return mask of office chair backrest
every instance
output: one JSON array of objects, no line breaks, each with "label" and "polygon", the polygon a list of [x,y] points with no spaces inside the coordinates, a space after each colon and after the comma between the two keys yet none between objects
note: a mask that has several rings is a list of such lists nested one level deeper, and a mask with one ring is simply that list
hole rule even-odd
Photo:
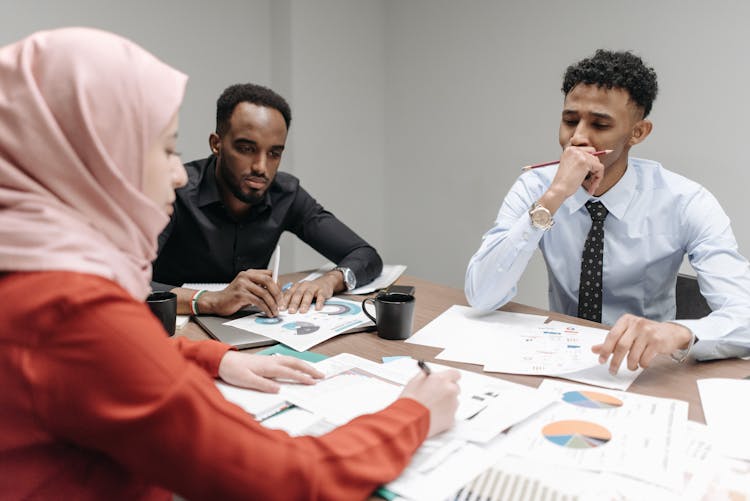
[{"label": "office chair backrest", "polygon": [[695,319],[704,317],[711,313],[711,309],[700,291],[696,277],[683,274],[678,274],[676,284],[676,319]]}]

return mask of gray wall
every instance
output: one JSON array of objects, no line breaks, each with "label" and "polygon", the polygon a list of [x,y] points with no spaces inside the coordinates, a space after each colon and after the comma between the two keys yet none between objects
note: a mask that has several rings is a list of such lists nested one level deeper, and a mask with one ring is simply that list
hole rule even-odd
[{"label": "gray wall", "polygon": [[220,12],[208,2],[168,0],[133,0],[126,2],[87,0],[28,0],[24,2],[13,0],[0,0],[0,46],[13,42],[35,31],[68,26],[86,26],[112,31],[131,39],[190,77],[180,116],[181,125],[179,147],[185,161],[209,155],[208,136],[215,124],[215,102],[221,90],[231,83],[253,79],[261,83],[270,84],[270,50],[269,2],[261,0],[222,0],[223,8],[232,15]]},{"label": "gray wall", "polygon": [[[186,160],[207,155],[207,135],[213,128],[215,98],[225,86],[242,80],[272,85],[289,99],[295,116],[282,168],[297,174],[316,198],[380,249],[386,262],[408,264],[410,274],[462,288],[465,265],[494,219],[501,200],[519,172],[519,166],[558,157],[557,130],[562,99],[559,89],[565,67],[600,47],[634,50],[657,70],[661,88],[651,117],[655,124],[653,135],[632,154],[654,159],[710,188],[733,220],[741,251],[750,251],[750,229],[743,223],[746,181],[744,149],[750,126],[745,118],[750,115],[750,66],[748,62],[750,2],[723,0],[708,3],[691,0],[576,1],[316,0],[223,0],[211,2],[146,1],[114,2],[84,0],[19,2],[0,0],[0,44],[11,42],[35,30],[66,25],[87,25],[115,31],[132,39],[191,76],[182,116],[180,147]],[[546,278],[542,259],[536,259],[524,275],[517,300],[546,307]],[[323,260],[290,237],[283,240],[283,271],[318,265]]]},{"label": "gray wall", "polygon": [[[746,149],[749,134],[750,33],[745,25],[750,18],[750,3],[722,0],[711,2],[666,0],[618,2],[597,0],[557,1],[456,2],[437,0],[390,1],[387,8],[386,105],[388,122],[386,171],[391,189],[386,191],[387,251],[388,260],[407,262],[411,273],[455,286],[462,286],[466,262],[479,245],[481,235],[491,227],[503,197],[519,173],[519,166],[559,157],[557,130],[562,102],[561,77],[567,65],[593,53],[596,48],[632,49],[658,70],[660,92],[651,116],[655,130],[646,142],[632,150],[632,155],[650,158],[703,184],[716,195],[732,219],[742,252],[750,252],[750,228],[744,223],[747,175]],[[546,307],[546,274],[542,258],[536,257],[522,279],[517,300]],[[405,200],[412,201],[408,212],[401,209]]]}]

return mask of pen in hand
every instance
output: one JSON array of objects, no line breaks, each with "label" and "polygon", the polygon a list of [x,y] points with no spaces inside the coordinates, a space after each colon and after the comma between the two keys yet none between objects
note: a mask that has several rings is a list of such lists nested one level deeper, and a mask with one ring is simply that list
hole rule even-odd
[{"label": "pen in hand", "polygon": [[423,361],[425,360],[418,360],[418,365],[420,369],[424,372],[425,376],[429,376],[431,374],[431,370],[428,365]]},{"label": "pen in hand", "polygon": [[[556,164],[560,162],[560,160],[555,160],[553,161],[545,162],[537,164],[529,165],[522,167],[521,171],[527,171],[533,169],[547,166]],[[611,153],[614,150],[603,150],[590,153],[593,156],[600,156]]]}]

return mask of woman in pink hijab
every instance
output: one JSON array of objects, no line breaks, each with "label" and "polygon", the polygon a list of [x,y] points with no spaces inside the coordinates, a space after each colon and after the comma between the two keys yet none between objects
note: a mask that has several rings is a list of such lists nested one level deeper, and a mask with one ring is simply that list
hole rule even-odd
[{"label": "woman in pink hijab", "polygon": [[320,373],[295,358],[243,355],[218,342],[169,338],[145,305],[158,235],[167,222],[176,188],[185,183],[186,176],[175,150],[178,111],[187,78],[129,41],[101,31],[77,28],[37,33],[0,51],[0,368],[0,499],[170,499],[173,490],[190,499],[356,499],[366,497],[375,487],[396,477],[425,437],[450,427],[456,404],[457,373],[451,371],[412,379],[398,400],[379,413],[360,417],[322,437],[290,438],[286,433],[263,428],[241,409],[225,401],[212,381],[216,376],[236,385],[277,392],[276,376],[312,385]]}]

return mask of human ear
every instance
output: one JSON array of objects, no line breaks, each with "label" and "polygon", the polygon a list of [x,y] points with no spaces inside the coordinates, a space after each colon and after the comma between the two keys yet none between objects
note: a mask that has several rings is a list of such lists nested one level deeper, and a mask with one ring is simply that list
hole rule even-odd
[{"label": "human ear", "polygon": [[219,136],[213,131],[209,136],[209,146],[213,154],[218,156],[220,152],[221,148],[221,140]]},{"label": "human ear", "polygon": [[653,128],[653,123],[649,120],[644,119],[637,122],[633,128],[631,136],[628,142],[629,146],[633,146],[641,142],[646,139],[651,132]]}]

